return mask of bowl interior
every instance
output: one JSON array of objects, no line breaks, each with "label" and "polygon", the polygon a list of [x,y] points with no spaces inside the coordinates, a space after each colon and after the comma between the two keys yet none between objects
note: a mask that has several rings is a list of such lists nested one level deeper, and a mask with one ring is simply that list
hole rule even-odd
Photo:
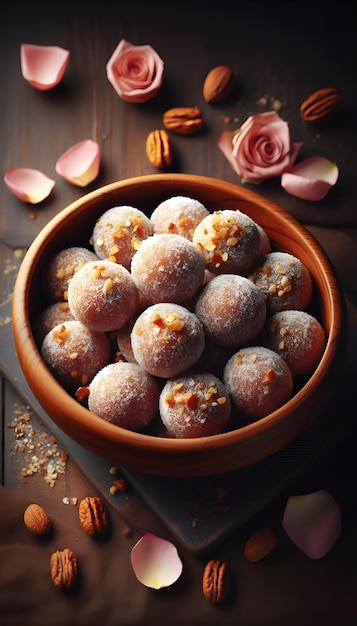
[{"label": "bowl interior", "polygon": [[[39,402],[59,427],[81,444],[98,454],[135,470],[164,475],[200,475],[232,470],[258,461],[286,445],[308,426],[328,400],[337,366],[341,356],[341,347],[344,330],[344,311],[342,295],[332,267],[324,252],[310,233],[291,216],[278,206],[255,193],[242,187],[207,177],[178,174],[159,174],[120,181],[91,192],[61,211],[39,234],[30,248],[19,271],[13,297],[13,324],[15,344],[20,362],[28,382]],[[51,255],[66,247],[82,245],[88,247],[95,221],[106,209],[119,204],[134,205],[149,215],[159,202],[174,195],[186,195],[201,201],[211,211],[224,208],[238,209],[248,214],[264,228],[274,248],[289,252],[301,259],[310,272],[314,285],[314,295],[309,309],[322,322],[327,338],[326,349],[319,365],[314,373],[288,403],[266,418],[244,427],[219,435],[197,439],[178,440],[130,432],[108,423],[92,414],[60,387],[43,363],[31,329],[38,313],[46,304],[41,283],[42,272]]]}]

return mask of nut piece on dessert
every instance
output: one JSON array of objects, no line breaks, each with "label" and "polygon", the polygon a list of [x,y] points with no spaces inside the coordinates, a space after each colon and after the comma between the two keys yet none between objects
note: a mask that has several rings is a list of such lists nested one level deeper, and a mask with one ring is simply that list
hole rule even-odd
[{"label": "nut piece on dessert", "polygon": [[146,153],[149,160],[156,168],[163,169],[170,166],[173,160],[173,156],[170,137],[166,131],[162,129],[152,131],[148,134],[146,142]]},{"label": "nut piece on dessert", "polygon": [[47,513],[43,507],[39,505],[34,503],[29,505],[26,509],[24,513],[24,521],[25,525],[30,532],[35,535],[41,536],[46,535],[50,532],[52,526],[50,518]]},{"label": "nut piece on dessert", "polygon": [[213,605],[219,605],[225,600],[229,592],[230,580],[230,574],[227,562],[217,559],[211,559],[206,565],[204,569],[202,581],[202,588],[205,599]]},{"label": "nut piece on dessert", "polygon": [[85,532],[90,536],[95,539],[104,537],[107,533],[109,528],[109,518],[107,510],[102,500],[98,497],[86,497],[80,501],[78,512],[80,524]]},{"label": "nut piece on dessert", "polygon": [[77,579],[78,565],[76,555],[69,549],[67,548],[61,551],[57,551],[52,554],[50,558],[50,573],[53,584],[60,589],[67,590],[71,589],[74,585]]}]

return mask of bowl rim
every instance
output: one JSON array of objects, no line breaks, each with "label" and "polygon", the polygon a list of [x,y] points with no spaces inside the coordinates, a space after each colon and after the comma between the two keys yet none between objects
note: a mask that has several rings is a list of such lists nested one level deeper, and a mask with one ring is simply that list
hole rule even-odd
[{"label": "bowl rim", "polygon": [[15,347],[22,351],[21,368],[22,359],[28,363],[30,372],[36,366],[36,378],[28,381],[36,397],[40,379],[45,386],[49,380],[53,389],[57,389],[64,402],[69,413],[75,408],[77,429],[86,430],[89,425],[96,432],[100,431],[100,438],[113,444],[116,440],[138,450],[147,448],[148,441],[155,441],[155,446],[158,451],[180,453],[213,448],[217,451],[217,445],[222,446],[235,444],[246,441],[256,432],[268,431],[272,424],[284,421],[294,406],[298,404],[302,393],[306,399],[310,397],[313,390],[323,379],[331,359],[335,357],[339,349],[339,338],[343,334],[344,300],[334,269],[327,255],[315,238],[296,218],[288,213],[277,204],[252,190],[244,188],[244,197],[259,207],[272,210],[279,219],[286,220],[305,238],[306,244],[319,253],[317,259],[325,277],[326,272],[330,280],[325,280],[331,311],[331,324],[324,352],[316,369],[303,386],[281,407],[264,418],[235,429],[215,435],[196,438],[187,438],[181,439],[158,436],[140,432],[135,432],[107,422],[82,405],[63,388],[52,375],[43,361],[32,332],[28,307],[29,296],[28,285],[32,265],[40,254],[43,244],[65,217],[95,201],[100,197],[125,188],[163,182],[175,185],[182,183],[216,188],[218,183],[227,194],[227,199],[232,193],[236,198],[242,188],[234,183],[207,176],[188,174],[161,173],[127,178],[104,185],[82,196],[57,213],[41,230],[32,242],[25,255],[19,270],[14,289],[12,310]]}]

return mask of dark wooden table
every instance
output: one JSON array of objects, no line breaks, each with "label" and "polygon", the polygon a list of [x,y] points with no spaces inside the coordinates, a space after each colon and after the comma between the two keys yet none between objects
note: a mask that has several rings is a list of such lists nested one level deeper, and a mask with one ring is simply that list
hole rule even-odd
[{"label": "dark wooden table", "polygon": [[[162,113],[172,106],[200,106],[205,122],[203,133],[190,137],[171,135],[175,158],[172,171],[206,175],[241,184],[216,145],[221,131],[239,127],[250,114],[262,109],[258,103],[262,95],[284,104],[279,114],[288,121],[293,141],[304,141],[301,157],[321,155],[339,164],[339,183],[317,204],[289,196],[273,178],[254,189],[277,203],[307,226],[329,255],[345,294],[350,332],[342,410],[336,402],[336,418],[343,434],[309,470],[299,474],[281,494],[209,552],[198,558],[176,542],[184,563],[184,574],[174,587],[156,593],[137,583],[130,566],[130,549],[143,532],[153,532],[171,539],[171,531],[129,482],[127,492],[118,494],[122,507],[109,507],[112,521],[112,536],[102,545],[84,538],[78,526],[78,501],[84,496],[102,493],[71,456],[66,461],[62,446],[46,437],[46,448],[39,448],[47,432],[43,422],[31,412],[11,381],[2,376],[0,390],[2,451],[0,505],[0,621],[2,626],[25,624],[84,625],[103,623],[112,626],[161,622],[186,625],[237,624],[256,626],[296,624],[352,625],[357,623],[357,498],[355,440],[357,432],[353,422],[354,391],[356,382],[357,271],[357,114],[355,26],[350,2],[189,2],[132,0],[113,2],[3,2],[0,21],[1,149],[1,172],[19,166],[38,168],[57,182],[51,196],[38,206],[21,203],[2,182],[0,186],[0,326],[12,324],[9,306],[17,269],[29,244],[49,219],[85,192],[118,179],[157,172],[145,154],[146,135],[162,125]],[[342,509],[343,528],[340,539],[325,558],[314,562],[296,548],[282,531],[281,516],[287,495],[325,488],[333,494]],[[105,64],[122,37],[135,44],[150,43],[165,61],[165,81],[157,97],[143,105],[122,102],[106,78]],[[38,92],[22,79],[20,67],[20,43],[59,45],[71,51],[70,65],[60,86],[49,92]],[[71,145],[91,137],[103,148],[100,176],[84,190],[67,183],[55,173],[55,160]],[[303,123],[298,106],[312,91],[334,85],[344,98],[340,117],[322,129]],[[209,558],[225,558],[232,569],[232,591],[226,605],[213,608],[204,600],[201,590],[202,567]],[[80,553],[81,583],[73,594],[61,594],[50,583],[48,569],[49,553],[68,546]],[[231,99],[221,104],[209,105],[203,100],[202,85],[208,70],[223,63],[238,71],[238,86]],[[260,564],[248,564],[243,557],[244,540],[254,527],[272,523],[280,537],[276,552]],[[56,522],[54,535],[45,542],[35,541],[22,527],[22,513],[29,500],[43,504]],[[37,457],[52,457],[54,464],[48,471],[30,473],[31,450],[23,448],[15,428],[26,423]],[[108,489],[115,478],[108,473]]]}]

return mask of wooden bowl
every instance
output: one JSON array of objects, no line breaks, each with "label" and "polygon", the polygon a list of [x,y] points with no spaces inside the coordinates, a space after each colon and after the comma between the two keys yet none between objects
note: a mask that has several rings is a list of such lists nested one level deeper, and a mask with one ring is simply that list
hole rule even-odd
[{"label": "wooden bowl", "polygon": [[[202,176],[178,174],[156,174],[119,181],[100,188],[82,197],[63,210],[46,225],[31,245],[20,268],[14,291],[12,319],[16,351],[27,381],[38,401],[59,428],[81,445],[109,461],[132,470],[154,475],[187,477],[218,474],[256,463],[284,447],[306,429],[329,402],[344,351],[344,332],[345,324],[344,301],[333,269],[323,250],[307,230],[278,206],[244,187]],[[304,385],[284,406],[259,421],[222,434],[194,439],[175,439],[132,432],[109,423],[89,411],[61,387],[49,371],[42,359],[32,331],[35,317],[44,305],[41,283],[41,273],[51,255],[63,248],[75,245],[87,246],[96,219],[107,209],[118,204],[129,204],[137,207],[149,214],[158,203],[171,196],[184,195],[198,199],[211,210],[226,208],[239,209],[249,215],[265,229],[274,248],[296,255],[307,267],[313,279],[315,305],[327,337],[327,345],[318,367]]]}]

